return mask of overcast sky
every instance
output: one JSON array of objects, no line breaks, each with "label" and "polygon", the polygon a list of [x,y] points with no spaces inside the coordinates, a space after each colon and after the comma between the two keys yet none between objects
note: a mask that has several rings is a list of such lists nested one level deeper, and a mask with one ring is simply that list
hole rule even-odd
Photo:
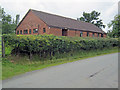
[{"label": "overcast sky", "polygon": [[[101,18],[106,26],[107,26],[107,25],[110,21],[114,19],[114,17],[118,12],[118,1],[120,0],[0,0],[0,6],[5,9],[6,12],[14,17],[17,15],[15,14],[20,14],[20,20],[22,19],[29,9],[33,9],[42,11],[50,13],[59,15],[72,18],[75,19],[79,18],[80,17],[81,17],[83,12],[89,12],[89,13],[94,10],[101,13],[100,18],[100,20]],[[104,29],[103,29],[106,33],[108,29],[107,27]]]}]

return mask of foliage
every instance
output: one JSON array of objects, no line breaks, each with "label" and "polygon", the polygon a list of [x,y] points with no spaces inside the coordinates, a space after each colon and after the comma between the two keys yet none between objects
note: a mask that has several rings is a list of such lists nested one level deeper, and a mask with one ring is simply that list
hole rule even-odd
[{"label": "foliage", "polygon": [[120,24],[119,26],[120,20],[120,15],[117,15],[113,18],[115,19],[111,21],[108,25],[109,28],[112,27],[112,30],[108,30],[108,32],[107,32],[109,37],[113,37],[116,38],[120,37]]},{"label": "foliage", "polygon": [[[114,47],[116,48],[105,48],[102,50],[98,50],[82,51],[77,52],[71,53],[73,52],[68,53],[64,53],[60,55],[61,57],[61,59],[57,58],[53,58],[52,60],[47,59],[46,61],[41,60],[41,62],[39,56],[37,56],[38,58],[36,59],[36,55],[32,60],[29,60],[28,57],[27,59],[25,55],[24,57],[22,56],[7,56],[7,57],[2,59],[2,79],[6,79],[14,76],[17,75],[27,72],[29,72],[35,70],[39,70],[47,67],[54,66],[61,64],[75,61],[91,57],[101,55],[112,53],[114,53],[118,51],[118,48]],[[55,57],[57,57],[56,55]]]},{"label": "foliage", "polygon": [[18,54],[22,53],[31,54],[37,54],[41,56],[39,57],[44,57],[49,56],[51,57],[55,55],[55,54],[66,53],[73,51],[73,52],[76,51],[84,50],[86,51],[98,49],[102,49],[107,47],[111,47],[118,46],[118,41],[117,39],[107,38],[84,38],[70,39],[72,37],[61,37],[50,35],[18,35],[20,36],[12,35],[3,35],[5,43],[12,47],[13,48],[12,53]]},{"label": "foliage", "polygon": [[5,45],[5,55],[10,55],[12,51],[12,47],[8,45]]},{"label": "foliage", "polygon": [[20,16],[18,13],[16,16],[16,19],[15,24],[18,25]]},{"label": "foliage", "polygon": [[18,21],[19,15],[16,15],[16,21],[15,23],[13,18],[13,22],[12,19],[11,15],[7,14],[6,13],[4,10],[4,8],[1,9],[0,7],[1,10],[0,11],[2,11],[2,34],[4,34],[15,33],[15,29],[17,25],[16,22],[19,22]]},{"label": "foliage", "polygon": [[95,11],[93,11],[90,13],[83,12],[83,17],[78,18],[78,20],[84,21],[90,23],[94,24],[95,25],[100,28],[103,28],[101,27],[105,28],[105,24],[104,26],[102,20],[98,18],[100,15],[100,13]]}]

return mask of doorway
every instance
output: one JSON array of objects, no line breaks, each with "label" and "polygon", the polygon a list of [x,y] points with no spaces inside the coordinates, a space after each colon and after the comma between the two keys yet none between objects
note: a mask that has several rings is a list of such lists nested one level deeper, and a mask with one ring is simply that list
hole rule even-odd
[{"label": "doorway", "polygon": [[62,36],[67,36],[67,29],[62,29]]}]

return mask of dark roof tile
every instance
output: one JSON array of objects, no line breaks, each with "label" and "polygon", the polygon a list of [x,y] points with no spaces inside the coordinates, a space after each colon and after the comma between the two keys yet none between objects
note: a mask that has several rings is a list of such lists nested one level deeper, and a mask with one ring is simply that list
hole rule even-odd
[{"label": "dark roof tile", "polygon": [[105,33],[103,30],[94,25],[90,23],[85,22],[76,20],[74,19],[68,18],[61,16],[56,15],[47,13],[46,12],[38,11],[32,9],[31,11],[38,17],[42,20],[49,26],[57,27],[64,28],[73,29],[87,31],[96,32],[101,33]]}]

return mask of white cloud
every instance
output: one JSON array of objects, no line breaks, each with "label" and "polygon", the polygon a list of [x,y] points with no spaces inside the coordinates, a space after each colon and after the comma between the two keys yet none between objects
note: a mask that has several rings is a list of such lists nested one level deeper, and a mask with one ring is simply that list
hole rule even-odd
[{"label": "white cloud", "polygon": [[[118,0],[0,0],[1,4],[2,7],[6,9],[4,10],[13,17],[14,17],[14,19],[16,14],[20,14],[20,19],[24,18],[23,17],[27,12],[30,8],[51,13],[64,16],[73,18],[75,19],[81,16],[82,16],[83,11],[84,12],[90,12],[94,10],[99,11],[97,12],[101,12],[101,17],[99,18],[103,18],[102,19],[105,23],[106,25],[112,18],[113,20],[113,18],[116,13],[117,8],[116,3],[117,5]],[[107,31],[107,30],[108,29],[104,30]]]},{"label": "white cloud", "polygon": [[113,3],[110,7],[109,5],[108,7],[104,12],[102,15],[102,18],[104,18],[104,22],[106,25],[106,29],[105,30],[106,32],[109,28],[108,29],[107,24],[111,22],[111,20],[113,20],[115,15],[119,14],[118,13],[118,2]]}]

